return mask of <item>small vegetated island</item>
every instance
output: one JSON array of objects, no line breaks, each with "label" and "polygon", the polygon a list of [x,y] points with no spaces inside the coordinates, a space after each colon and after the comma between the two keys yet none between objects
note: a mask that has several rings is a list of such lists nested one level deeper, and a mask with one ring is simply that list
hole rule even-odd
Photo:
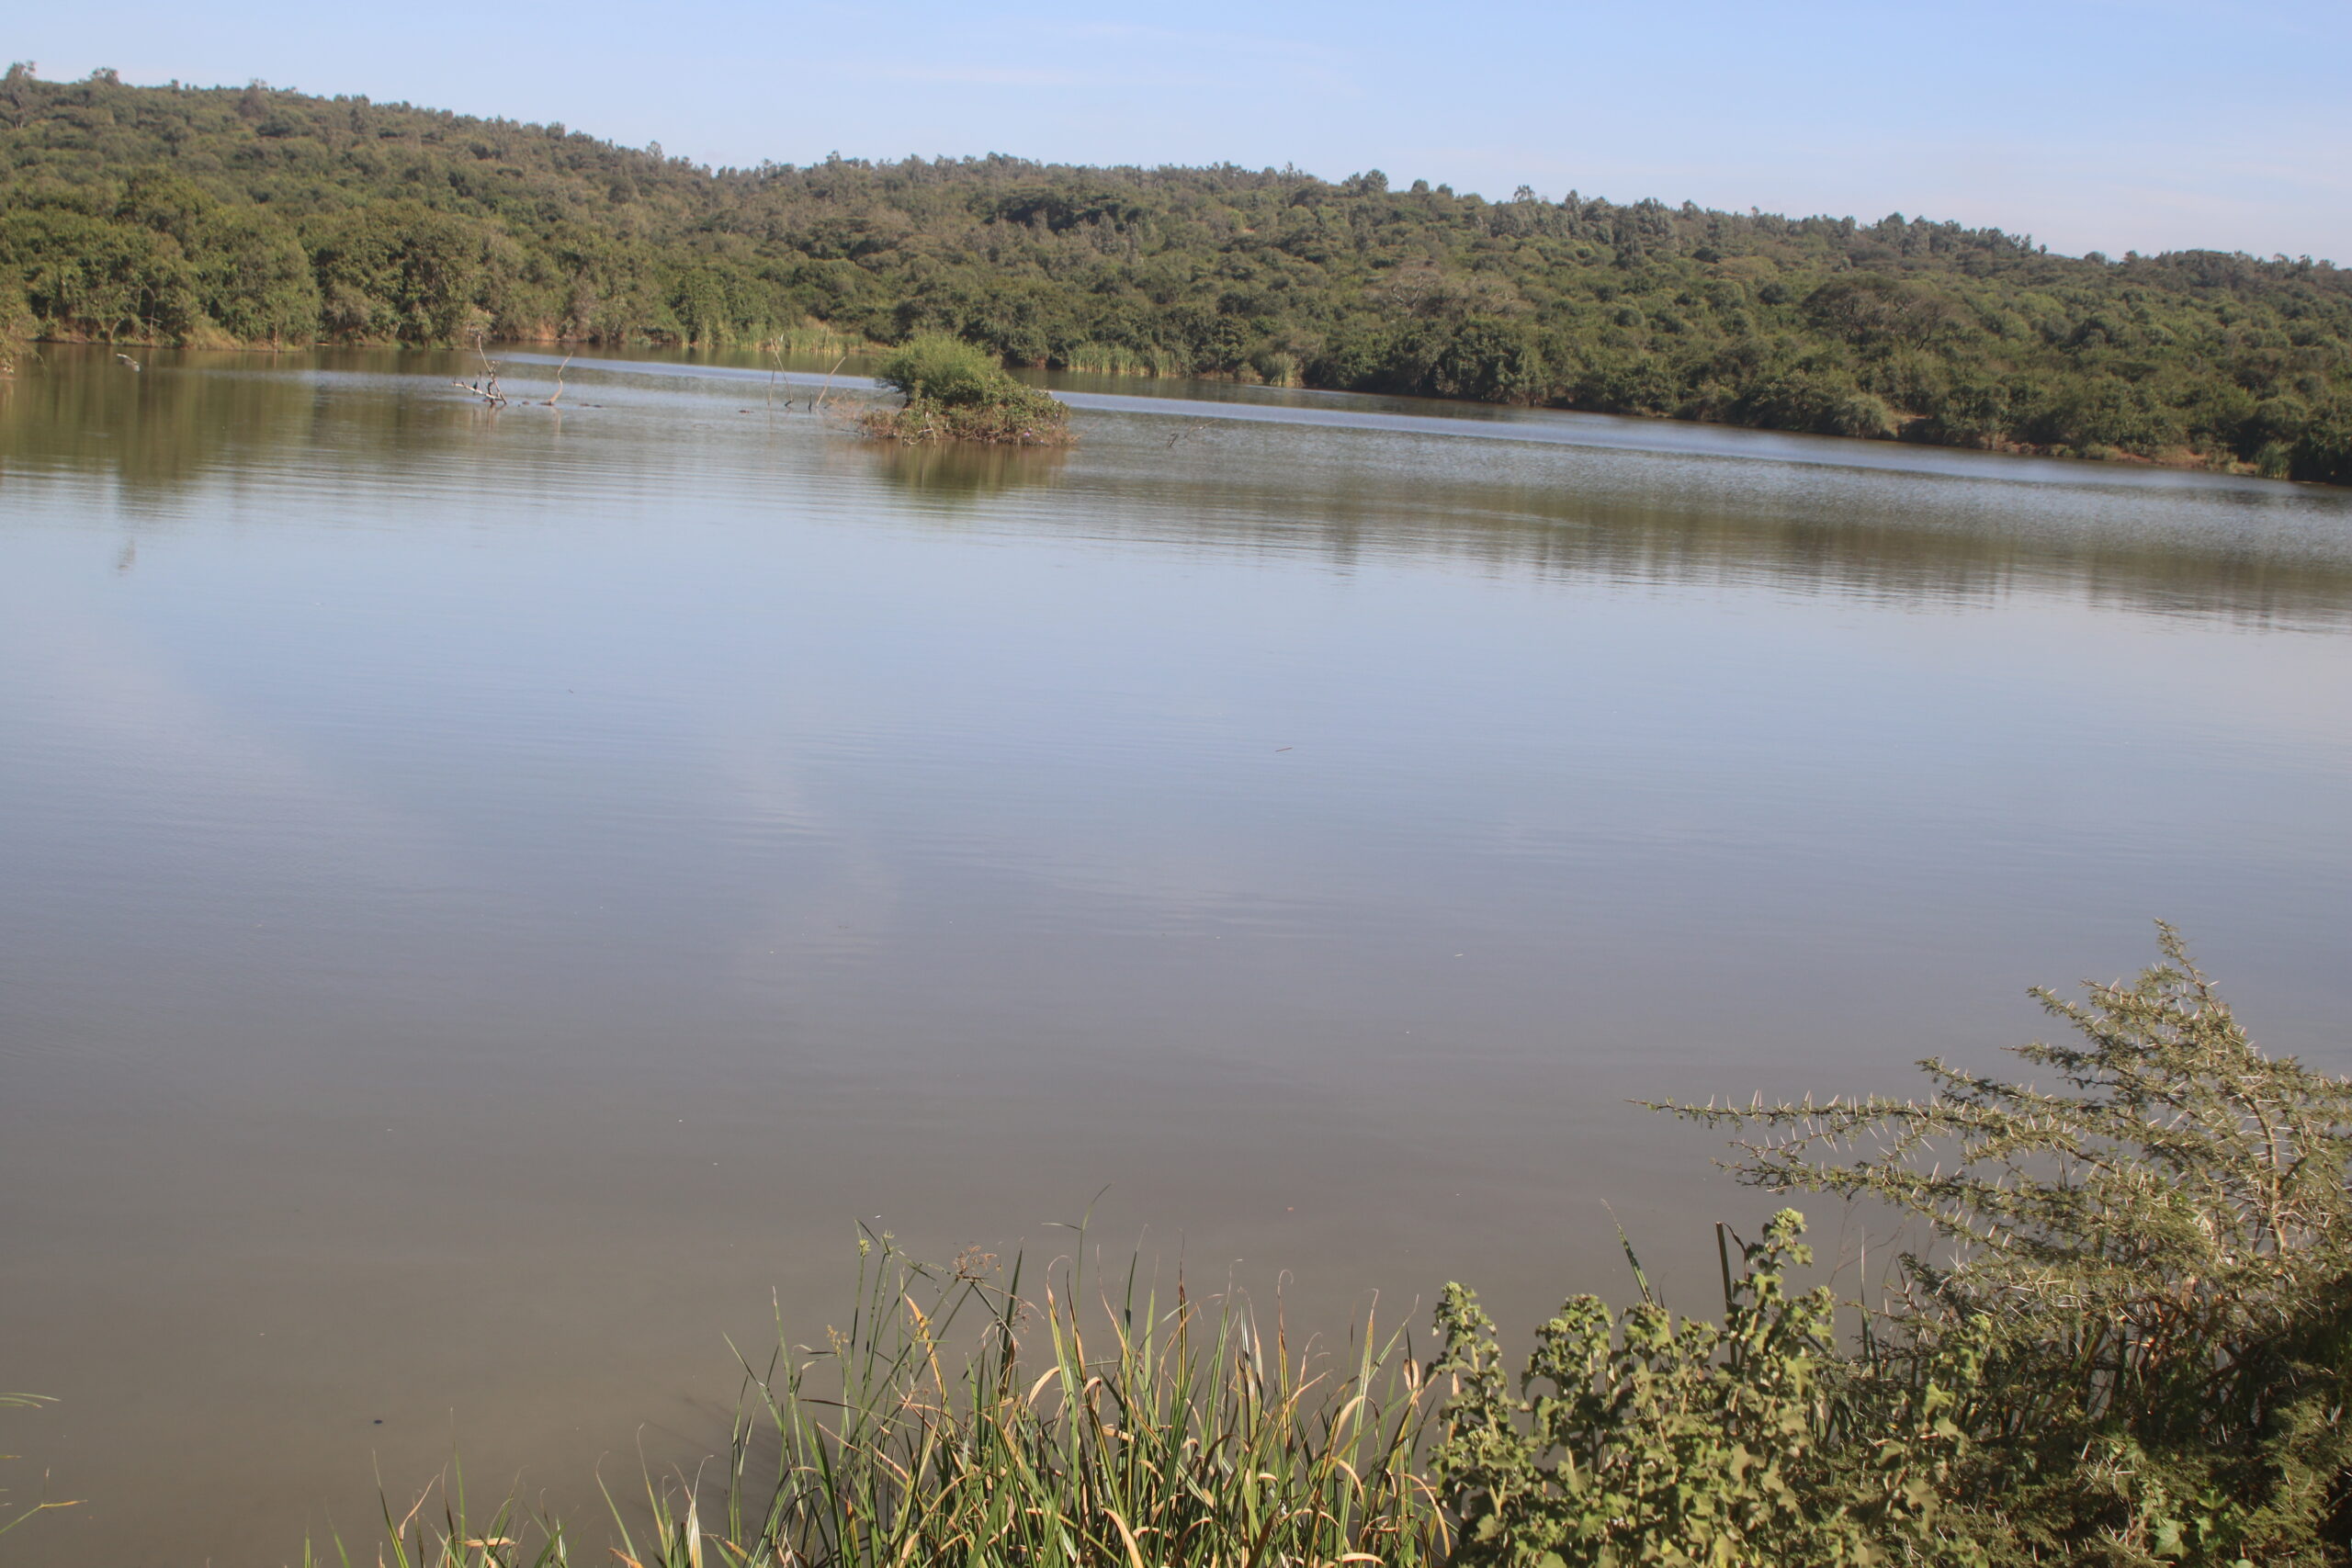
[{"label": "small vegetated island", "polygon": [[871,410],[859,418],[859,426],[867,435],[910,443],[954,440],[1012,446],[1060,446],[1070,442],[1067,407],[1048,394],[1017,380],[987,351],[957,338],[926,333],[890,353],[878,366],[876,378],[905,398],[902,407]]},{"label": "small vegetated island", "polygon": [[526,340],[726,345],[897,344],[928,333],[967,340],[1006,365],[1193,375],[1578,409],[1991,449],[2044,451],[2352,483],[2352,274],[2327,263],[2213,252],[2064,258],[2018,235],[1894,215],[1874,223],[1518,194],[1501,202],[1366,172],[1333,183],[1289,169],[1071,167],[996,157],[713,169],[548,126],[272,89],[127,85],[108,71],[61,84],[19,64],[0,80],[0,336],[232,345]]}]

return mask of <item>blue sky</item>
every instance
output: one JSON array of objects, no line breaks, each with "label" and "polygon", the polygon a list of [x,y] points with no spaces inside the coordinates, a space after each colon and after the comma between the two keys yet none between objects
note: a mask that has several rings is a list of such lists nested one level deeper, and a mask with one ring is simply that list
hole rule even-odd
[{"label": "blue sky", "polygon": [[19,10],[6,50],[60,78],[110,65],[132,82],[272,83],[567,125],[714,164],[996,152],[1076,162],[1289,164],[1335,178],[1366,167],[1502,197],[1516,188],[1875,218],[1894,210],[2029,231],[2060,252],[2209,247],[2352,259],[2352,90],[2343,78],[2352,1],[2071,0],[1970,6],[1510,4],[1199,4],[1179,8],[1069,4],[855,6],[804,3],[418,0],[360,6],[250,0],[232,8],[137,0],[82,0]]}]

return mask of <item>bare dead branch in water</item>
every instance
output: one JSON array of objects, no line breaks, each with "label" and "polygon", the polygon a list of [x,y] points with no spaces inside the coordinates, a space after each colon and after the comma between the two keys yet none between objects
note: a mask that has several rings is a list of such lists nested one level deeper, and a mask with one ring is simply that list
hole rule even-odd
[{"label": "bare dead branch in water", "polygon": [[[783,370],[783,339],[779,337],[764,341],[760,346],[774,361],[765,396],[768,412],[772,415],[775,410],[775,392]],[[785,400],[785,410],[789,412],[793,400],[788,395]]]},{"label": "bare dead branch in water", "polygon": [[564,357],[559,366],[556,378],[556,390],[546,401],[545,406],[554,408],[562,395],[563,389],[563,375],[577,349],[568,349]]},{"label": "bare dead branch in water", "polygon": [[830,393],[831,379],[849,355],[845,351],[836,360],[827,373],[823,387],[812,404],[812,411],[820,410]]},{"label": "bare dead branch in water", "polygon": [[478,330],[473,334],[473,342],[483,368],[483,378],[479,383],[453,380],[452,385],[481,398],[490,408],[504,407],[508,400],[499,385],[497,363],[487,356],[482,333]]}]

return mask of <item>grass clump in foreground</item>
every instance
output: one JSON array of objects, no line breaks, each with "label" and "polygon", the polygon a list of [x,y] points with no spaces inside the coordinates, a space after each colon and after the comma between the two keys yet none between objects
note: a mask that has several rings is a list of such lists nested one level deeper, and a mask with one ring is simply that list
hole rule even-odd
[{"label": "grass clump in foreground", "polygon": [[[633,1568],[892,1568],[900,1564],[1006,1564],[1422,1563],[1442,1560],[1447,1536],[1435,1495],[1414,1464],[1425,1443],[1431,1390],[1398,1333],[1376,1339],[1370,1321],[1346,1351],[1289,1343],[1278,1316],[1269,1335],[1241,1296],[1162,1295],[1130,1268],[1120,1290],[1087,1303],[1090,1283],[1075,1264],[1035,1292],[1023,1290],[1022,1267],[968,1254],[948,1269],[923,1266],[873,1233],[860,1240],[859,1292],[847,1325],[749,1373],[724,1474],[649,1483],[642,1510],[613,1509],[614,1557]],[[436,1518],[422,1504],[389,1526],[385,1561],[404,1568],[466,1568],[569,1562],[569,1530],[503,1503],[487,1522],[467,1517],[461,1486],[451,1486]]]},{"label": "grass clump in foreground", "polygon": [[[1264,1338],[1240,1299],[1139,1296],[1133,1271],[1090,1338],[1075,1274],[1032,1295],[984,1268],[927,1270],[869,1237],[856,1315],[825,1345],[753,1375],[725,1477],[653,1484],[636,1525],[615,1509],[620,1560],[635,1568],[878,1568],[899,1564],[1285,1565],[1455,1562],[1476,1568],[1923,1564],[2344,1568],[2352,1552],[2352,1083],[2260,1054],[2166,928],[2162,963],[2080,1003],[2038,993],[2078,1041],[2018,1049],[2060,1086],[2041,1090],[1925,1062],[1931,1097],[1666,1110],[1760,1131],[1734,1165],[1753,1184],[1872,1200],[1923,1227],[1874,1301],[1838,1303],[1828,1285],[1798,1292],[1788,1276],[1811,1261],[1792,1209],[1724,1261],[1721,1325],[1672,1314],[1634,1268],[1642,1300],[1620,1315],[1591,1295],[1567,1301],[1513,1378],[1472,1292],[1450,1284],[1437,1311],[1438,1353],[1426,1366],[1365,1324],[1344,1355]],[[401,1567],[569,1562],[563,1528],[547,1523],[531,1549],[506,1538],[511,1508],[477,1533],[456,1506],[429,1530],[413,1515],[390,1531]]]},{"label": "grass clump in foreground", "polygon": [[912,443],[951,440],[1020,446],[1064,446],[1071,442],[1067,407],[1048,394],[1015,380],[988,351],[952,336],[934,334],[916,337],[887,356],[876,369],[877,378],[906,399],[901,408],[874,410],[860,417],[859,427],[870,436]]}]

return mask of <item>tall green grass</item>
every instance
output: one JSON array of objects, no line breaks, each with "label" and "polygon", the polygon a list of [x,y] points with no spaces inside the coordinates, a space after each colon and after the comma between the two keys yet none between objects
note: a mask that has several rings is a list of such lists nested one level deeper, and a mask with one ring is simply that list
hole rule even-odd
[{"label": "tall green grass", "polygon": [[797,325],[780,329],[759,340],[759,346],[763,352],[786,356],[801,355],[876,354],[884,352],[884,346],[860,334],[845,332],[806,316]]},{"label": "tall green grass", "polygon": [[1190,373],[1184,361],[1173,352],[1157,346],[1142,349],[1093,342],[1072,344],[1058,355],[1054,361],[1059,368],[1084,373],[1145,376],[1181,376]]},{"label": "tall green grass", "polygon": [[[878,1568],[948,1563],[1182,1568],[1249,1563],[1415,1565],[1444,1559],[1450,1540],[1437,1496],[1417,1469],[1434,1401],[1404,1336],[1365,1316],[1343,1344],[1293,1343],[1278,1311],[1269,1325],[1238,1291],[1198,1296],[1181,1277],[1166,1291],[1132,1262],[1111,1290],[1095,1291],[1077,1262],[1030,1290],[1021,1269],[969,1255],[944,1269],[919,1264],[881,1234],[861,1238],[858,1295],[849,1321],[814,1348],[782,1345],[765,1366],[750,1366],[722,1475],[650,1477],[640,1504],[611,1502],[613,1554],[631,1568]],[[439,1492],[440,1506],[386,1515],[389,1568],[499,1568],[570,1562],[565,1527],[501,1502],[485,1519],[468,1515],[461,1480]]]}]

